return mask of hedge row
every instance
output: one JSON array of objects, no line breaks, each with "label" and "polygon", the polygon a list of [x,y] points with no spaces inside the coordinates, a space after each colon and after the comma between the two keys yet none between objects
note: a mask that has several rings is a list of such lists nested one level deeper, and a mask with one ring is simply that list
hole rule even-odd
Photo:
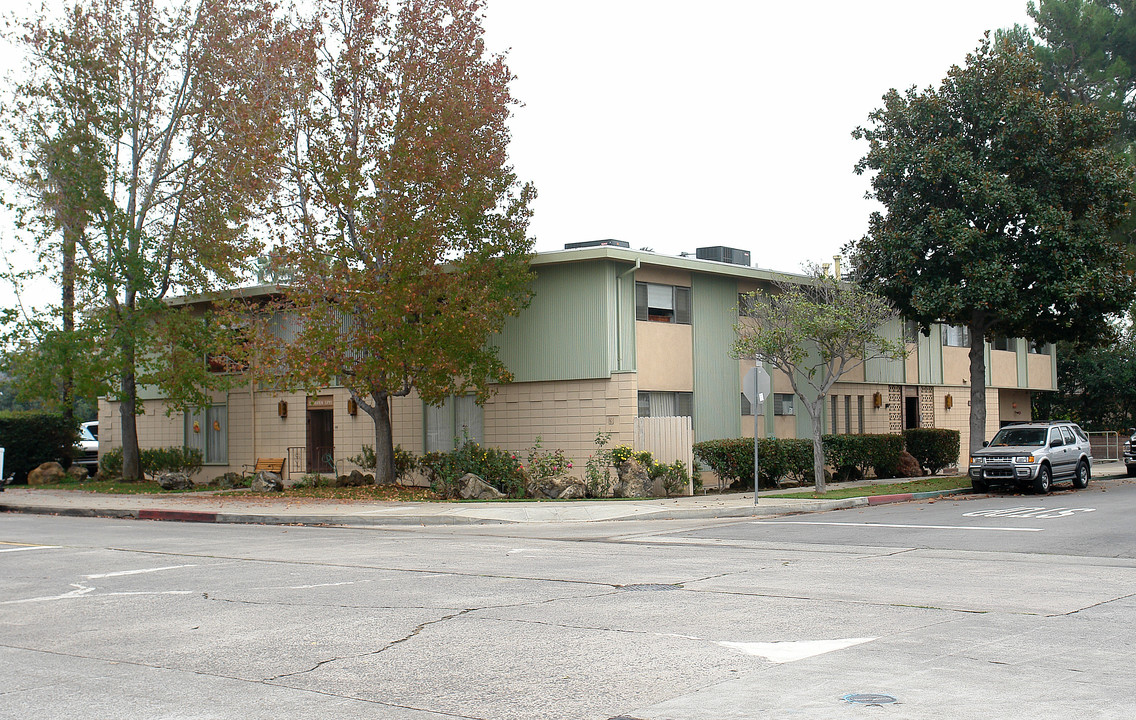
[{"label": "hedge row", "polygon": [[[907,430],[904,434],[850,435],[823,435],[822,440],[827,465],[835,469],[834,480],[846,480],[862,478],[872,469],[879,478],[895,477],[902,453],[907,449],[921,465],[933,474],[957,461],[959,448],[959,431],[929,428]],[[761,438],[758,446],[761,487],[770,487],[786,477],[804,480],[812,479],[813,465],[812,441],[808,439],[777,439]],[[693,448],[696,459],[724,481],[746,483],[752,480],[754,471],[754,445],[752,437],[698,442]]]},{"label": "hedge row", "polygon": [[[192,476],[201,470],[203,461],[202,453],[198,448],[175,447],[141,449],[139,458],[142,472],[153,479],[164,472],[182,472]],[[102,454],[99,461],[100,475],[104,478],[121,478],[123,465],[123,452],[120,446]]]},{"label": "hedge row", "polygon": [[5,476],[15,475],[15,482],[26,482],[27,473],[46,461],[61,461],[65,466],[70,463],[72,448],[77,438],[77,428],[68,424],[61,413],[34,411],[0,412],[0,446],[5,448],[3,472]]}]

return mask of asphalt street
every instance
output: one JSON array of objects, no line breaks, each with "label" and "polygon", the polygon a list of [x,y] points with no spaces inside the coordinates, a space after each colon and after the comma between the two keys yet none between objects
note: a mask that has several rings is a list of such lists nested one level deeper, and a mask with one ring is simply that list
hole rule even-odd
[{"label": "asphalt street", "polygon": [[1047,496],[1000,494],[772,518],[455,526],[338,528],[204,524],[6,514],[0,522],[0,718],[396,718],[505,718],[691,720],[734,718],[1130,718],[1136,715],[1132,662],[1136,654],[1136,570],[1131,519],[1136,508],[1136,483],[1115,478]]}]

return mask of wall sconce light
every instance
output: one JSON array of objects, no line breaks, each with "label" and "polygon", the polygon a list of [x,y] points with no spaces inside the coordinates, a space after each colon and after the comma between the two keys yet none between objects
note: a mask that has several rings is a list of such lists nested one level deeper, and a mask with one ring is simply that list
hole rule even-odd
[{"label": "wall sconce light", "polygon": [[347,402],[347,410],[348,414],[352,416],[356,416],[358,411],[357,403],[354,398],[349,398]]},{"label": "wall sconce light", "polygon": [[286,418],[288,411],[288,405],[286,401],[282,400],[278,402],[278,416],[281,418]]},{"label": "wall sconce light", "polygon": [[953,397],[950,393],[945,396],[945,408],[948,410],[953,407]]},{"label": "wall sconce light", "polygon": [[881,407],[883,403],[882,402],[882,394],[878,391],[873,394],[873,407],[877,409]]}]

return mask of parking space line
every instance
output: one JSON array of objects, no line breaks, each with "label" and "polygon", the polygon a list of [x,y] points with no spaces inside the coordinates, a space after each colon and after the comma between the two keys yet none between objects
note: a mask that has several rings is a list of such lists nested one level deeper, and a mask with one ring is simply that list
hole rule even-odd
[{"label": "parking space line", "polygon": [[[57,549],[61,546],[33,545],[25,545],[27,546],[4,547],[0,549],[0,553],[7,552],[14,552],[30,550]],[[1,544],[8,544],[6,543],[0,543]]]},{"label": "parking space line", "polygon": [[966,530],[971,531],[979,530],[1015,532],[1042,532],[1042,528],[999,527],[987,526],[958,526],[936,525],[895,524],[873,523],[836,522],[800,521],[753,521],[749,524],[763,525],[768,524],[808,525],[831,526],[868,527],[916,529]]}]

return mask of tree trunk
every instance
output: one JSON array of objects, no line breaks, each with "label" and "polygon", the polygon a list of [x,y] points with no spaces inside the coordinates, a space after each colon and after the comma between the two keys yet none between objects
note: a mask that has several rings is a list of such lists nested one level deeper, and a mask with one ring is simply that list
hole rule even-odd
[{"label": "tree trunk", "polygon": [[970,363],[970,381],[969,452],[972,453],[982,448],[986,430],[985,333],[987,326],[984,314],[976,312],[969,327],[970,335],[969,359]]},{"label": "tree trunk", "polygon": [[820,495],[826,491],[825,469],[825,458],[822,437],[822,416],[824,409],[824,396],[821,396],[816,403],[809,403],[805,405],[811,421],[813,449],[813,464],[815,483],[815,492]]},{"label": "tree trunk", "polygon": [[137,482],[142,480],[142,474],[136,420],[136,383],[132,362],[130,368],[121,374],[121,387],[122,399],[120,405],[121,437],[123,458],[122,477],[125,482]]},{"label": "tree trunk", "polygon": [[75,301],[75,261],[77,233],[73,227],[63,227],[62,284],[62,327],[64,339],[64,347],[67,354],[62,366],[62,402],[64,418],[68,427],[75,427],[74,369],[71,357],[75,349],[73,345]]},{"label": "tree trunk", "polygon": [[376,466],[375,471],[377,484],[393,484],[396,480],[394,469],[394,458],[389,396],[384,393],[375,392],[371,395],[375,401],[373,417],[375,428],[375,450]]}]

